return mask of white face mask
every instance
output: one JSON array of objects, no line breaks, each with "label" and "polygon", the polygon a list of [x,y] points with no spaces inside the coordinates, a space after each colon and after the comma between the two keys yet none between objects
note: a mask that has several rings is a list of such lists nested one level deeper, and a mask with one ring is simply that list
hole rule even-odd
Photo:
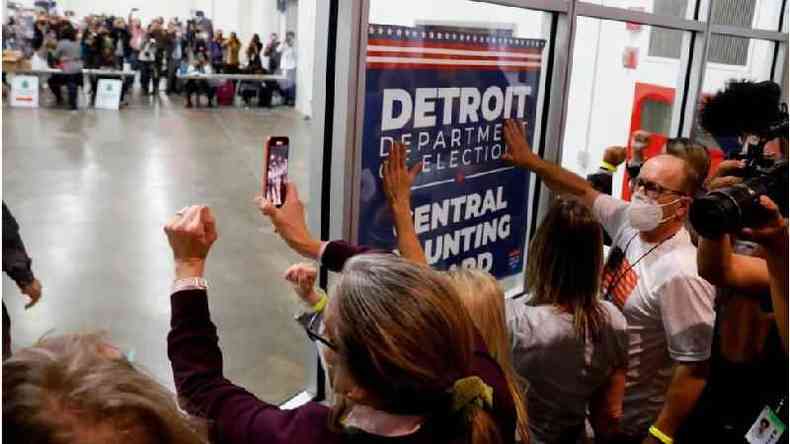
[{"label": "white face mask", "polygon": [[632,199],[626,211],[629,223],[633,228],[641,232],[648,232],[657,228],[662,224],[672,219],[673,216],[663,218],[663,207],[672,205],[681,200],[680,198],[676,199],[671,202],[664,204],[657,204],[654,199],[650,198],[641,192],[633,193]]}]

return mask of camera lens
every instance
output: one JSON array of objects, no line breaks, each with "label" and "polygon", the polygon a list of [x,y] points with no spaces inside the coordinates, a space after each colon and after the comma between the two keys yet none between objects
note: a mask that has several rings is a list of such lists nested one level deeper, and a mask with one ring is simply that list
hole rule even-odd
[{"label": "camera lens", "polygon": [[694,201],[691,206],[689,216],[693,228],[705,238],[714,239],[720,238],[723,234],[737,231],[741,226],[741,209],[739,205],[738,197],[743,194],[748,194],[741,191],[741,187],[732,187],[718,191],[712,192]]}]

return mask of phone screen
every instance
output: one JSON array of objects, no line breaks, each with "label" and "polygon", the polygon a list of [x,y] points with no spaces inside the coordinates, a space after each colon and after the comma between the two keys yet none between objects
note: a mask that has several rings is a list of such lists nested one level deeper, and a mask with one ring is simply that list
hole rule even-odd
[{"label": "phone screen", "polygon": [[268,142],[266,169],[265,197],[276,206],[279,207],[284,203],[286,186],[288,179],[289,145],[287,138],[273,138]]}]

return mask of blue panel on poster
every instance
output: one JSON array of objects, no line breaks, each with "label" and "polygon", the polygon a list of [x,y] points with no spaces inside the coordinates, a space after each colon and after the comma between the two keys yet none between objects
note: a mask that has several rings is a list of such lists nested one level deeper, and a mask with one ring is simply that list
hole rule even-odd
[{"label": "blue panel on poster", "polygon": [[482,268],[501,278],[520,272],[523,267],[527,214],[528,174],[499,159],[505,151],[502,126],[504,118],[516,118],[525,125],[528,141],[533,139],[544,40],[514,38],[494,32],[482,34],[469,30],[444,28],[440,31],[384,25],[370,25],[368,48],[358,241],[362,244],[394,250],[396,244],[393,223],[382,189],[380,164],[388,156],[393,140],[400,141],[409,147],[408,164],[423,162],[423,170],[414,183],[412,194],[415,227],[430,264],[440,269],[467,266]]}]

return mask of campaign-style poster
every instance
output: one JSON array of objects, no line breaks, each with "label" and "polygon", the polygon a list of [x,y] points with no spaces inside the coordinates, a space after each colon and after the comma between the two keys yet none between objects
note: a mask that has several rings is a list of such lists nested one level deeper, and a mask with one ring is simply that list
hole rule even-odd
[{"label": "campaign-style poster", "polygon": [[514,118],[524,123],[530,141],[535,125],[544,40],[514,38],[507,32],[468,30],[453,28],[433,29],[371,24],[368,37],[367,66],[358,241],[362,244],[388,249],[397,248],[392,218],[382,189],[381,165],[389,154],[393,141],[399,141],[408,147],[408,165],[422,162],[423,168],[412,187],[412,206],[414,224],[430,265],[440,269],[451,269],[458,266],[482,268],[500,279],[522,271],[527,220],[528,174],[500,160],[507,148],[503,137],[503,119]]}]

